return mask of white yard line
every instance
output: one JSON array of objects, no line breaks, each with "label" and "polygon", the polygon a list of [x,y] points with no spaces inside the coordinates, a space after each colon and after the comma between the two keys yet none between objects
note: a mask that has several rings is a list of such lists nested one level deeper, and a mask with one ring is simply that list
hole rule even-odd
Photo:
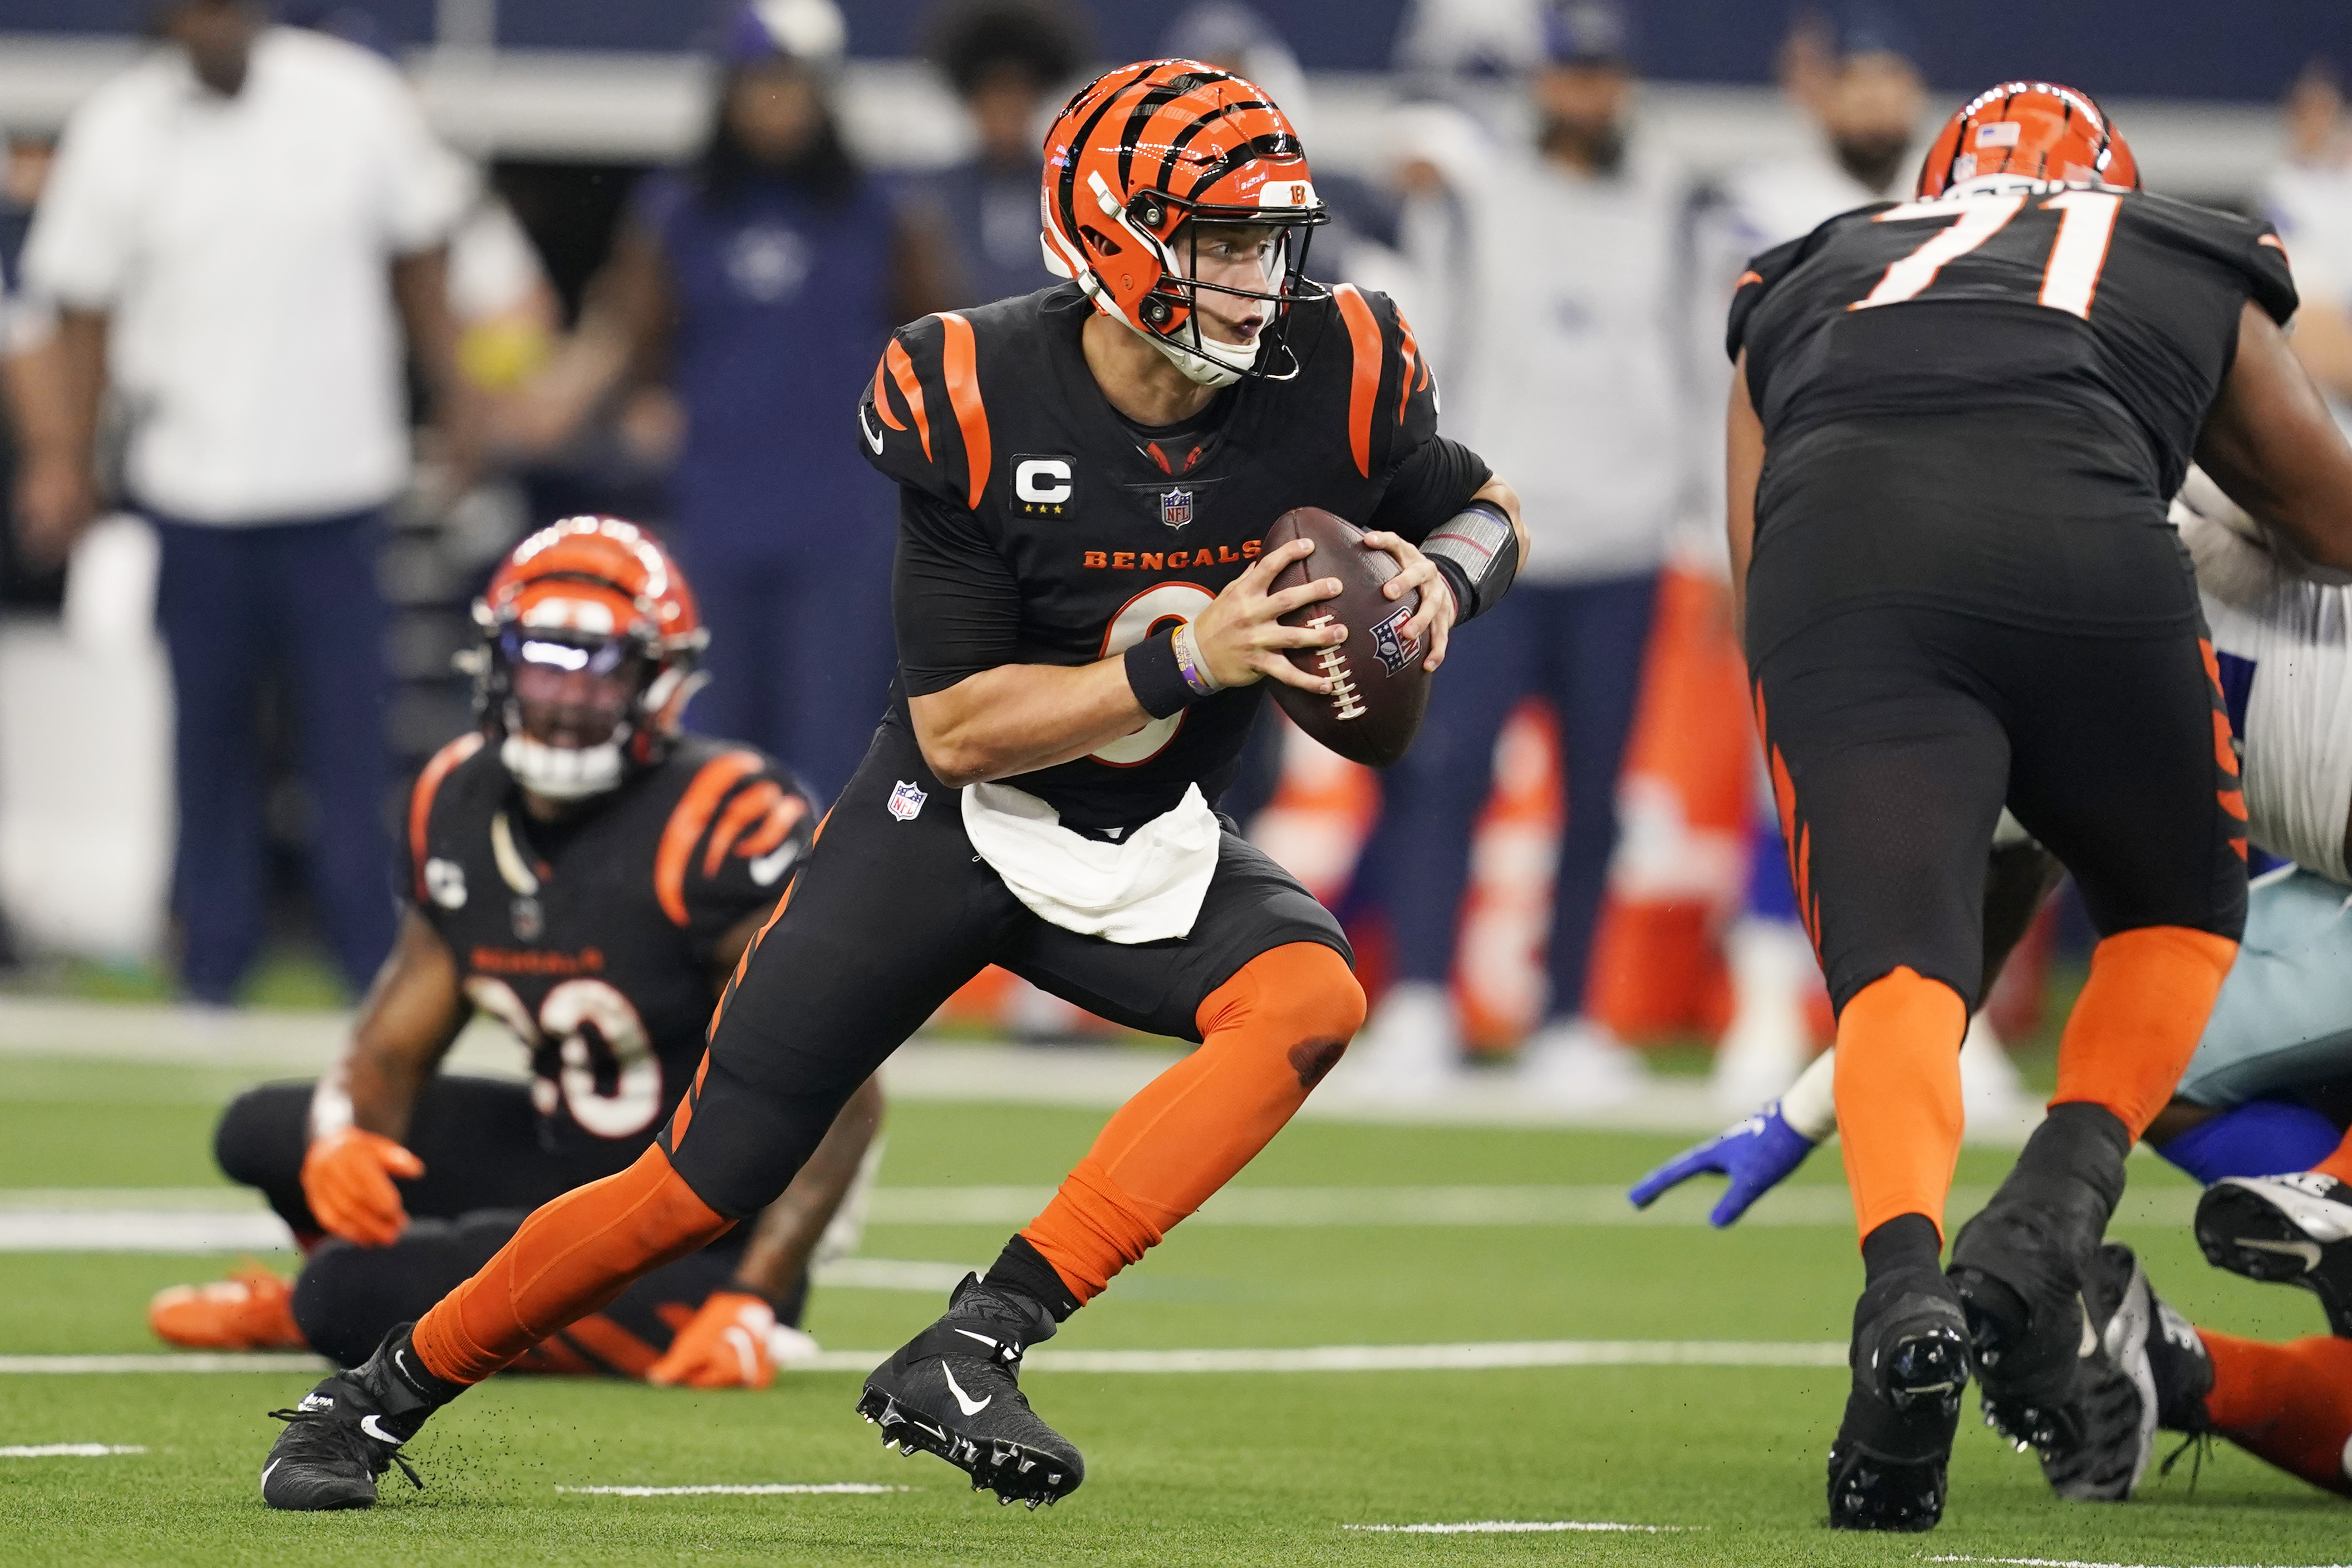
[{"label": "white yard line", "polygon": [[[1024,1372],[1094,1375],[1201,1375],[1453,1371],[1598,1366],[1826,1367],[1845,1365],[1847,1349],[1842,1343],[1703,1341],[1542,1341],[1300,1347],[1264,1349],[1087,1350],[1036,1349],[1024,1359]],[[320,1372],[327,1364],[310,1355],[288,1354],[151,1354],[0,1356],[0,1375],[299,1372]],[[790,1370],[865,1374],[892,1353],[886,1349],[825,1351]]]},{"label": "white yard line", "polygon": [[863,1483],[838,1482],[835,1483],[779,1483],[738,1485],[718,1484],[670,1486],[556,1486],[553,1490],[561,1493],[641,1498],[676,1496],[731,1495],[747,1496],[797,1495],[881,1495],[906,1492],[916,1489],[907,1487]]},{"label": "white yard line", "polygon": [[58,1444],[0,1446],[0,1458],[90,1458],[145,1454],[149,1450],[143,1446],[108,1445],[92,1443],[62,1443]]},{"label": "white yard line", "polygon": [[[1970,1563],[2014,1565],[2018,1568],[2170,1568],[2171,1565],[2115,1563],[2100,1561],[1959,1555],[1927,1556],[1920,1561],[1937,1563]],[[2277,1568],[2273,1565],[2224,1564],[2221,1565],[2187,1565],[2187,1568]],[[2347,1564],[2322,1564],[2309,1568],[2352,1568]]]},{"label": "white yard line", "polygon": [[1392,1524],[1347,1523],[1341,1529],[1362,1531],[1436,1534],[1549,1532],[1608,1532],[1654,1533],[1678,1531],[1701,1527],[1574,1521],[1489,1521],[1474,1522]]}]

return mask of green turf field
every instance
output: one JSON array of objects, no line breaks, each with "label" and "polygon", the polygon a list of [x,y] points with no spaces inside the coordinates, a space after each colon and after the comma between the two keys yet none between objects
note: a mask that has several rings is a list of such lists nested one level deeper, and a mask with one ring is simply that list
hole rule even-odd
[{"label": "green turf field", "polygon": [[[410,1448],[429,1490],[386,1479],[387,1504],[368,1515],[278,1516],[260,1507],[255,1476],[276,1426],[264,1413],[299,1396],[305,1375],[0,1375],[0,1447],[90,1442],[146,1450],[101,1458],[0,1458],[0,1562],[30,1563],[1906,1563],[1937,1560],[2137,1564],[2314,1564],[2352,1561],[2352,1512],[2233,1449],[2119,1508],[2060,1504],[2032,1464],[1965,1418],[1946,1524],[1934,1536],[1856,1539],[1822,1531],[1822,1463],[1843,1400],[1843,1371],[1829,1367],[1604,1366],[1486,1371],[1152,1375],[1050,1371],[1053,1351],[1322,1346],[1538,1340],[1839,1342],[1860,1280],[1849,1228],[1822,1220],[1708,1231],[1683,1204],[1661,1224],[1596,1223],[1611,1214],[1529,1225],[1339,1224],[1297,1194],[1331,1188],[1586,1188],[1630,1181],[1677,1140],[1630,1134],[1303,1124],[1288,1130],[1241,1181],[1302,1205],[1300,1224],[1280,1223],[1281,1204],[1189,1225],[1044,1350],[1025,1383],[1037,1406],[1087,1452],[1087,1485],[1056,1511],[1001,1510],[936,1459],[899,1459],[850,1414],[856,1374],[790,1374],[770,1392],[705,1395],[557,1380],[499,1379],[446,1412]],[[0,1188],[216,1186],[207,1151],[212,1112],[240,1074],[0,1058]],[[142,1305],[154,1288],[218,1273],[224,1256],[0,1253],[0,1356],[148,1352]],[[893,1108],[885,1185],[896,1187],[1048,1185],[1085,1146],[1100,1115],[1063,1110],[906,1103]],[[2136,1160],[2122,1237],[2140,1248],[2161,1291],[2200,1322],[2276,1338],[2323,1331],[2315,1303],[2206,1269],[2186,1231],[2187,1184],[2152,1160]],[[832,1287],[819,1291],[808,1325],[831,1349],[892,1348],[940,1310],[935,1294]],[[868,1230],[867,1257],[980,1264],[994,1254],[1007,1226],[880,1223]],[[629,1498],[562,1488],[783,1484],[887,1485],[889,1492]],[[1654,1526],[1654,1531],[1430,1534],[1356,1528],[1496,1521]],[[1780,1218],[1835,1218],[1833,1151],[1807,1166]],[[1999,1179],[2001,1157],[1971,1150],[1959,1179],[1978,1190]]]}]

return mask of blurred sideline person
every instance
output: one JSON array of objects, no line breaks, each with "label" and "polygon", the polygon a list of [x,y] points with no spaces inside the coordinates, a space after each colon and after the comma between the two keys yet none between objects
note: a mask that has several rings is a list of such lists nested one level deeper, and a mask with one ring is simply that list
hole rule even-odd
[{"label": "blurred sideline person", "polygon": [[[2148,1403],[2098,1345],[2084,1307],[2133,1144],[2164,1109],[2204,1030],[2245,927],[2248,813],[2216,655],[2167,508],[2195,452],[2218,485],[2312,561],[2352,570],[2352,455],[2284,340],[2296,294],[2269,225],[2143,193],[2130,151],[2090,98],[2054,84],[2008,82],[1964,104],[1930,148],[1912,202],[1848,214],[1754,259],[1735,295],[1726,342],[1736,367],[1727,427],[1731,577],[1794,884],[1837,1010],[1836,1102],[1867,1280],[1853,1315],[1853,1384],[1827,1477],[1832,1528],[1918,1531],[1937,1522],[1962,1388],[1974,1376],[1996,1427],[2037,1449],[2053,1488],[2084,1500],[2128,1495]],[[1942,1220],[1963,1123],[1958,1051],[1983,984],[1986,849],[2004,807],[2073,873],[2100,940],[2059,1048],[2057,1093],[2006,1180],[1943,1255]]]},{"label": "blurred sideline person", "polygon": [[2330,64],[2315,60],[2298,76],[2284,105],[2288,159],[2264,179],[2261,206],[2285,242],[2303,302],[2292,344],[2298,358],[2328,396],[2341,425],[2352,422],[2352,117],[2347,117],[2341,81]]},{"label": "blurred sideline person", "polygon": [[709,142],[691,167],[650,176],[637,192],[604,271],[591,283],[579,330],[509,410],[509,434],[527,450],[557,446],[628,382],[666,371],[685,409],[686,441],[670,477],[672,547],[699,584],[716,653],[711,698],[696,713],[696,726],[785,756],[822,800],[841,789],[863,756],[892,674],[888,622],[889,497],[838,422],[840,391],[871,377],[875,345],[893,325],[931,308],[942,294],[937,238],[911,218],[885,183],[857,168],[842,141],[828,85],[845,34],[831,0],[747,0],[728,13],[722,73]]},{"label": "blurred sideline person", "polygon": [[1349,1078],[1363,1092],[1416,1098],[1454,1070],[1462,1051],[1450,988],[1475,823],[1491,791],[1496,738],[1512,710],[1530,693],[1549,698],[1559,716],[1568,804],[1550,919],[1548,1010],[1521,1058],[1529,1088],[1590,1107],[1620,1103],[1638,1092],[1646,1076],[1639,1057],[1583,1010],[1591,948],[1617,833],[1616,792],[1669,534],[1687,499],[1685,451],[1691,417],[1677,370],[1686,361],[1683,226],[1689,193],[1679,171],[1628,137],[1636,83],[1627,56],[1626,17],[1612,5],[1583,0],[1547,13],[1546,62],[1529,80],[1539,120],[1536,146],[1484,145],[1474,156],[1412,166],[1423,184],[1458,202],[1467,241],[1425,261],[1444,296],[1471,303],[1437,361],[1461,430],[1519,486],[1537,561],[1508,601],[1454,653],[1413,748],[1383,776],[1384,813],[1367,847],[1365,873],[1388,914],[1397,978],[1376,1011]]},{"label": "blurred sideline person", "polygon": [[971,121],[976,143],[971,157],[940,171],[926,183],[940,209],[950,254],[951,289],[943,303],[964,307],[1035,292],[1058,281],[1045,267],[1038,239],[1036,204],[1045,122],[1055,106],[1054,94],[1088,57],[1083,22],[1057,0],[961,0],[941,9],[932,25],[929,56],[947,78]]},{"label": "blurred sideline person", "polygon": [[174,0],[158,21],[173,45],[95,93],[70,119],[25,256],[29,285],[59,308],[58,352],[40,366],[61,418],[29,454],[19,487],[19,524],[34,549],[62,558],[98,508],[92,451],[101,392],[110,383],[131,423],[125,499],[152,519],[163,543],[158,614],[173,672],[179,832],[172,896],[186,994],[203,1003],[230,1002],[264,936],[264,834],[257,698],[273,674],[290,690],[311,817],[310,882],[326,937],[349,982],[363,988],[393,941],[384,883],[386,613],[374,572],[384,505],[404,486],[410,462],[401,324],[453,429],[465,426],[446,290],[446,243],[469,200],[464,168],[431,138],[407,86],[381,58],[334,37],[276,26],[248,0]]},{"label": "blurred sideline person", "polygon": [[[900,328],[851,413],[902,502],[894,600],[901,674],[870,752],[720,1003],[704,1066],[669,1127],[628,1172],[540,1208],[482,1270],[287,1414],[260,1484],[273,1509],[357,1508],[433,1413],[631,1281],[766,1207],[812,1155],[850,1094],[956,990],[992,962],[1122,1025],[1200,1042],[1116,1113],[1038,1217],[951,1293],[947,1312],[871,1372],[856,1406],[891,1445],[932,1452],[1004,1500],[1042,1507],[1084,1483],[1084,1456],[1034,1411],[1018,1380],[1024,1355],[1235,1176],[1299,1110],[1362,1022],[1364,1001],[1337,920],[1213,812],[1268,680],[1328,695],[1334,679],[1304,672],[1287,651],[1338,644],[1346,629],[1280,621],[1340,591],[1334,577],[1272,591],[1313,541],[1261,548],[1269,517],[1308,505],[1372,522],[1359,548],[1391,555],[1401,654],[1437,669],[1455,626],[1502,602],[1526,549],[1513,491],[1472,451],[1438,434],[1435,382],[1391,301],[1307,277],[1306,237],[1323,215],[1301,143],[1256,85],[1192,60],[1143,60],[1110,71],[1070,99],[1049,134],[1040,214],[1067,285]],[[1071,549],[1074,502],[1101,549]]]},{"label": "blurred sideline person", "polygon": [[[2215,1433],[2321,1488],[2352,1495],[2352,1136],[2316,1105],[2352,1081],[2352,744],[2341,716],[2352,705],[2352,588],[2312,580],[2290,540],[2264,529],[2194,470],[2172,511],[2193,562],[2242,761],[2248,840],[2288,861],[2251,882],[2244,940],[2173,1097],[2143,1134],[2148,1145],[2210,1189],[2197,1213],[2196,1235],[2213,1264],[2257,1280],[2297,1283],[2318,1296],[2334,1337],[2273,1345],[2197,1330],[2135,1294],[2146,1285],[2111,1243],[2086,1283],[2086,1300],[2105,1349],[2154,1405],[2154,1427],[2126,1440],[2118,1469],[2137,1483],[2150,1458],[2154,1429]],[[1817,1059],[1784,1096],[1649,1174],[1630,1195],[1639,1207],[1700,1174],[1730,1178],[1711,1221],[1729,1226],[1837,1130],[1834,1049]],[[2033,905],[2056,879],[2045,852],[1997,841],[1987,884],[1987,977],[2026,924],[1992,912],[2021,872]]]},{"label": "blurred sideline person", "polygon": [[[813,841],[814,810],[790,774],[752,749],[677,733],[706,639],[689,587],[657,545],[625,521],[575,517],[533,535],[509,553],[475,612],[482,640],[473,657],[482,727],[442,749],[414,786],[403,850],[401,939],[362,1009],[344,1057],[320,1081],[262,1086],[230,1103],[215,1137],[224,1174],[261,1189],[310,1255],[293,1281],[254,1268],[220,1285],[173,1288],[154,1299],[150,1322],[174,1345],[231,1349],[308,1347],[348,1365],[486,1262],[537,1205],[626,1168],[652,1141],[696,1072],[711,1004]],[[798,1331],[812,1253],[860,1170],[882,1113],[877,1082],[853,1095],[811,1162],[760,1220],[648,1274],[603,1310],[541,1340],[521,1364],[530,1371],[610,1373],[700,1386],[767,1384],[778,1325],[788,1354],[814,1348]],[[438,1073],[440,1061],[476,1010],[506,1024],[530,1056],[530,1084]]]}]

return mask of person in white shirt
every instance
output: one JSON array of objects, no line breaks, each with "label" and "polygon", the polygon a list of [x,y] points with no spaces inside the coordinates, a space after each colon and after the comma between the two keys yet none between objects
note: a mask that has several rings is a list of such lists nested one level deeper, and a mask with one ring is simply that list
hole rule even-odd
[{"label": "person in white shirt", "polygon": [[123,500],[152,520],[163,543],[158,616],[173,667],[179,832],[173,899],[185,991],[197,1002],[228,1002],[258,949],[263,927],[264,785],[257,714],[266,678],[278,672],[291,700],[311,821],[310,882],[330,944],[354,987],[363,986],[389,948],[394,921],[386,890],[383,603],[374,574],[383,509],[407,480],[410,450],[402,324],[438,396],[457,401],[444,243],[470,201],[470,175],[432,136],[401,77],[369,51],[317,33],[274,27],[254,0],[170,0],[158,16],[168,47],[94,93],[71,117],[24,257],[28,287],[58,308],[57,393],[70,415],[28,455],[18,490],[20,525],[32,547],[62,557],[99,507],[92,453],[101,392],[110,386],[127,427]]},{"label": "person in white shirt", "polygon": [[1408,179],[1452,202],[1460,227],[1408,223],[1408,233],[1444,232],[1442,255],[1420,259],[1439,282],[1428,295],[1456,302],[1441,338],[1430,344],[1452,423],[1521,486],[1532,549],[1517,594],[1454,649],[1412,751],[1383,777],[1384,817],[1367,851],[1367,873],[1390,916],[1398,977],[1360,1048],[1355,1077],[1365,1089],[1415,1095],[1453,1068],[1461,1050],[1448,988],[1475,821],[1491,789],[1496,737],[1512,709],[1529,694],[1549,698],[1559,716],[1569,803],[1555,884],[1547,1017],[1521,1055],[1530,1088],[1591,1106],[1623,1101],[1642,1086],[1641,1060],[1583,1010],[1587,962],[1617,831],[1615,796],[1669,533],[1685,500],[1691,419],[1678,374],[1689,285],[1682,274],[1688,185],[1677,169],[1628,135],[1634,86],[1623,16],[1612,5],[1581,0],[1544,13],[1546,61],[1528,79],[1538,122],[1534,143],[1465,135],[1408,171]]},{"label": "person in white shirt", "polygon": [[2298,76],[2283,106],[2288,158],[2266,176],[2261,192],[2262,214],[2272,221],[2287,250],[2301,301],[2291,347],[2328,399],[2340,424],[2352,428],[2352,116],[2347,116],[2342,81],[2327,63],[2315,60]]}]

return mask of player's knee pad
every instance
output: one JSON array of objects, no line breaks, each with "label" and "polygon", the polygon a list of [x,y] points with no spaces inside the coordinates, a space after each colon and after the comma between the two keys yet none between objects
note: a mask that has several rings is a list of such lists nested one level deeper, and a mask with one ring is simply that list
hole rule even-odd
[{"label": "player's knee pad", "polygon": [[227,1104],[215,1131],[214,1150],[216,1165],[232,1181],[268,1189],[298,1181],[307,1143],[307,1121],[310,1094],[309,1084],[267,1084],[245,1092]]}]

